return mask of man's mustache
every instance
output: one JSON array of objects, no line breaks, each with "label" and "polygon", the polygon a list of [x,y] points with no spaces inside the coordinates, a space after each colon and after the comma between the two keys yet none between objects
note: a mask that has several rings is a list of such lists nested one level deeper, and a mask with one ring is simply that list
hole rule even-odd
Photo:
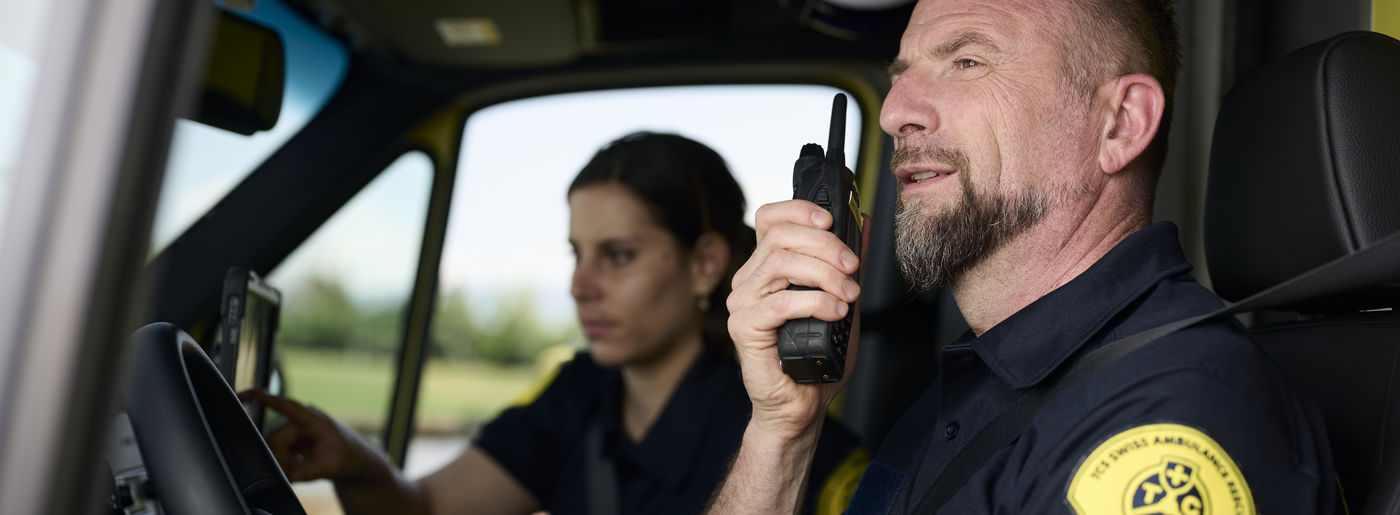
[{"label": "man's mustache", "polygon": [[954,172],[965,173],[969,167],[969,160],[966,154],[958,149],[942,146],[923,146],[906,144],[897,146],[891,156],[891,168],[896,169],[907,164],[918,164],[934,162],[950,166]]}]

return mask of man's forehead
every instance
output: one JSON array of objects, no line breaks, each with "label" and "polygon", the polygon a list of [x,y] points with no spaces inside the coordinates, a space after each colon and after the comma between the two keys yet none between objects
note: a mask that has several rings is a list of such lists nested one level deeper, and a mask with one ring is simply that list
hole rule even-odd
[{"label": "man's forehead", "polygon": [[966,38],[966,34],[972,33],[980,35],[993,44],[1003,48],[1021,43],[1025,37],[1037,32],[1036,28],[1046,25],[1046,17],[1066,8],[1065,2],[1055,0],[920,0],[916,6],[902,41],[902,46],[913,46],[922,48],[902,48],[901,54],[910,51],[932,51],[935,47],[955,38]]},{"label": "man's forehead", "polygon": [[1062,11],[1072,6],[1072,0],[918,0],[911,18],[918,19],[922,17],[945,15],[951,13],[1009,15],[1024,16],[1056,11]]}]

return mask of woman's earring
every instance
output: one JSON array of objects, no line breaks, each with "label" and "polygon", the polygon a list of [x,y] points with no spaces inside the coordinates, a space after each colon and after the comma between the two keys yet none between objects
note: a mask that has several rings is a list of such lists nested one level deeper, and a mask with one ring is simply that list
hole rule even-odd
[{"label": "woman's earring", "polygon": [[699,296],[697,299],[697,305],[700,311],[704,312],[708,312],[710,308],[710,299],[706,296]]}]

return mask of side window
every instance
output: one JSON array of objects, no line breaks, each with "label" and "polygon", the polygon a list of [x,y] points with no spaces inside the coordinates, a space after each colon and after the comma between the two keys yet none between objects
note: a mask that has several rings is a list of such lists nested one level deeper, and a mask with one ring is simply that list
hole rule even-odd
[{"label": "side window", "polygon": [[[275,353],[285,393],[301,402],[312,405],[378,443],[388,416],[396,368],[396,353],[402,341],[403,321],[415,279],[434,166],[430,158],[419,151],[402,155],[336,213],[266,278],[283,292],[283,305]],[[309,513],[335,512],[339,508],[329,481],[294,484]]]},{"label": "side window", "polygon": [[2,231],[8,207],[10,182],[18,163],[21,146],[41,62],[43,27],[47,26],[50,2],[6,2],[0,5],[0,229]]},{"label": "side window", "polygon": [[[404,467],[409,478],[428,474],[459,454],[474,431],[514,401],[523,401],[557,364],[584,346],[569,289],[574,263],[569,247],[566,191],[573,177],[602,146],[629,133],[642,130],[677,133],[706,144],[723,156],[745,192],[749,224],[759,205],[792,197],[792,165],[804,142],[826,145],[832,96],[840,90],[816,85],[669,86],[665,87],[562,94],[498,104],[473,114],[466,124],[441,266],[429,356],[418,398],[414,435]],[[857,161],[862,113],[854,102],[848,108],[845,154],[852,170]],[[549,137],[535,137],[543,127]]]}]

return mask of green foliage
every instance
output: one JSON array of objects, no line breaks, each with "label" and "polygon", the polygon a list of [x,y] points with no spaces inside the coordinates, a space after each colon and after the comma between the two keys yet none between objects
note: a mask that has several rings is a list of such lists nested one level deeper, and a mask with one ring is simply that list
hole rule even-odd
[{"label": "green foliage", "polygon": [[482,360],[494,363],[513,365],[529,363],[545,348],[564,344],[575,336],[572,327],[546,326],[537,318],[534,299],[527,293],[519,292],[508,296],[489,312],[475,310],[463,292],[455,290],[443,296],[439,308],[435,314],[432,342],[432,351],[446,357]]},{"label": "green foliage", "polygon": [[[434,316],[430,351],[439,356],[509,365],[530,363],[542,349],[565,343],[575,336],[575,329],[570,326],[546,326],[537,318],[534,299],[526,293],[512,294],[488,311],[478,312],[468,301],[464,292],[455,290],[441,297]],[[369,355],[393,356],[401,343],[405,304],[401,303],[376,306],[361,306],[353,302],[337,279],[329,277],[311,277],[286,298],[278,337],[279,347],[349,351]]]},{"label": "green foliage", "polygon": [[339,282],[331,278],[315,276],[310,278],[297,289],[295,294],[287,297],[290,301],[283,307],[278,332],[278,342],[280,346],[296,348],[334,349],[339,350],[362,347],[361,342],[355,338],[359,321],[358,311]]}]

